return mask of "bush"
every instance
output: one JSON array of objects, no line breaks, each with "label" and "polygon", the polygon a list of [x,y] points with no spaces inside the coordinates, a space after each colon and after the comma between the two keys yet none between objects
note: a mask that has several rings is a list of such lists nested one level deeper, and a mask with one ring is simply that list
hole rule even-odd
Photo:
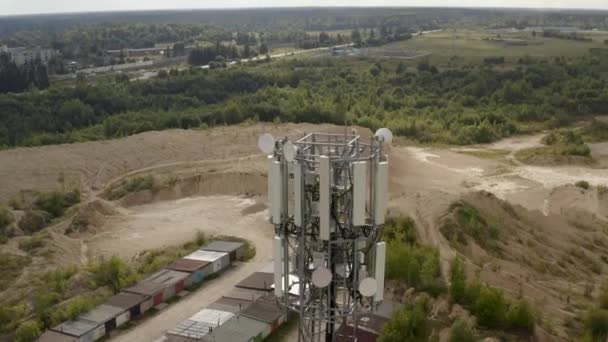
[{"label": "bush", "polygon": [[606,185],[598,185],[597,188],[598,195],[601,196],[608,194],[608,186]]},{"label": "bush", "polygon": [[608,310],[599,309],[591,309],[588,314],[585,322],[585,326],[587,333],[591,338],[592,341],[605,341],[608,337]]},{"label": "bush", "polygon": [[13,222],[13,217],[10,211],[4,206],[0,205],[0,231],[3,235],[4,234],[5,228],[10,224]]},{"label": "bush", "polygon": [[452,263],[450,271],[450,286],[449,288],[450,298],[452,302],[457,303],[464,304],[466,300],[467,294],[466,274],[463,261],[459,258],[455,258]]},{"label": "bush", "polygon": [[26,304],[22,304],[15,306],[9,306],[0,304],[0,332],[11,332],[15,331],[16,326],[19,321],[26,315],[27,309]]},{"label": "bush", "polygon": [[465,322],[459,319],[457,319],[453,324],[450,330],[449,342],[473,342],[477,341],[476,335],[473,329]]},{"label": "bush", "polygon": [[4,290],[14,282],[19,276],[22,272],[25,267],[31,263],[31,258],[28,256],[23,256],[2,252],[4,253],[0,253],[0,291]]},{"label": "bush", "polygon": [[477,318],[480,325],[491,329],[496,328],[500,328],[504,326],[505,319],[505,315],[507,308],[507,304],[502,290],[486,286],[482,286],[473,307],[473,311]]},{"label": "bush", "polygon": [[48,237],[40,234],[35,236],[30,237],[26,237],[19,241],[18,245],[20,249],[26,252],[32,252],[45,246],[46,242],[45,239]]},{"label": "bush", "polygon": [[89,267],[90,271],[93,275],[93,281],[95,286],[108,286],[114,293],[118,293],[122,288],[127,286],[136,281],[136,274],[131,267],[120,258],[116,256],[113,256],[109,259],[103,259],[97,263]]},{"label": "bush", "polygon": [[19,228],[27,234],[32,234],[39,231],[51,222],[52,218],[51,214],[45,211],[39,210],[27,210],[24,215],[19,222]]},{"label": "bush", "polygon": [[405,307],[394,312],[390,320],[385,325],[382,330],[379,340],[379,342],[400,342],[404,341],[419,342],[427,342],[431,332],[431,328],[426,316],[426,303],[423,301],[419,301],[412,307]]},{"label": "bush", "polygon": [[54,218],[61,217],[66,209],[80,202],[80,195],[79,191],[74,191],[65,193],[56,191],[45,193],[39,194],[35,202],[36,207],[41,210],[45,211],[50,214]]},{"label": "bush", "polygon": [[16,331],[15,342],[31,342],[36,340],[42,333],[40,323],[37,321],[32,320],[28,320],[19,325],[18,329]]},{"label": "bush", "polygon": [[507,313],[507,324],[510,328],[515,329],[524,330],[528,332],[532,332],[534,327],[535,321],[534,313],[528,303],[524,300],[520,300],[511,304]]},{"label": "bush", "polygon": [[109,200],[116,200],[121,198],[127,195],[127,194],[147,190],[152,190],[152,191],[156,189],[156,182],[154,177],[150,175],[145,176],[135,177],[124,181],[116,188],[111,190],[108,196]]},{"label": "bush", "polygon": [[577,181],[575,184],[575,186],[586,190],[589,189],[590,185],[587,181],[581,180],[582,181]]},{"label": "bush", "polygon": [[67,320],[72,320],[76,318],[80,315],[89,311],[104,299],[100,296],[80,295],[73,298],[67,303],[61,307],[53,311],[51,317],[50,321],[52,326],[59,324]]}]

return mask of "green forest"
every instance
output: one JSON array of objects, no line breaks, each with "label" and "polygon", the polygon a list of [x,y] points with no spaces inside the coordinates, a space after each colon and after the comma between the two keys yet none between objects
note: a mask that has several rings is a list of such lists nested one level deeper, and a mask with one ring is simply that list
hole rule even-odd
[{"label": "green forest", "polygon": [[582,117],[608,113],[608,53],[604,50],[596,50],[581,58],[570,59],[556,58],[549,60],[522,58],[508,68],[501,68],[492,61],[485,63],[434,66],[426,60],[410,64],[364,58],[335,58],[297,59],[211,70],[192,69],[181,71],[174,70],[155,80],[130,82],[126,77],[107,78],[92,83],[80,78],[75,85],[54,85],[44,91],[0,95],[0,145],[6,147],[44,145],[121,137],[146,131],[173,128],[201,128],[239,123],[247,121],[355,124],[374,129],[386,125],[395,133],[423,143],[435,142],[461,144],[489,142],[519,132],[565,126]]}]

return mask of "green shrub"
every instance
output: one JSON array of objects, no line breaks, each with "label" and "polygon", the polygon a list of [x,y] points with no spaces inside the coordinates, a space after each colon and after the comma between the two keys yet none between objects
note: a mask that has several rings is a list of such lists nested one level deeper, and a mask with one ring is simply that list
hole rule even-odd
[{"label": "green shrub", "polygon": [[26,210],[25,214],[19,222],[19,228],[23,231],[28,234],[32,234],[39,231],[49,224],[52,219],[52,215],[45,211],[39,210]]},{"label": "green shrub", "polygon": [[108,195],[109,200],[116,200],[121,198],[127,195],[127,194],[147,190],[153,191],[157,189],[155,178],[150,175],[145,176],[141,176],[135,177],[125,180],[116,188],[112,189]]},{"label": "green shrub", "polygon": [[72,298],[65,304],[60,307],[53,310],[50,321],[52,326],[59,324],[67,320],[72,320],[76,318],[80,315],[89,311],[99,303],[102,298],[90,295],[79,295]]},{"label": "green shrub", "polygon": [[592,341],[605,341],[608,337],[608,310],[600,309],[596,308],[590,310],[587,315],[585,322],[585,326],[587,333],[591,338]]},{"label": "green shrub", "polygon": [[476,335],[473,329],[463,320],[457,319],[453,324],[450,329],[449,342],[473,342],[477,341]]},{"label": "green shrub", "polygon": [[437,294],[443,291],[444,285],[441,277],[439,257],[439,253],[437,249],[426,246],[411,246],[395,241],[389,241],[388,244],[386,268],[386,275],[388,279],[393,279],[400,280],[411,286],[421,290],[428,291],[433,294]]},{"label": "green shrub", "polygon": [[45,289],[50,289],[58,293],[63,294],[66,289],[66,282],[73,276],[78,273],[78,267],[74,265],[69,265],[71,266],[67,266],[46,272],[40,278],[41,282],[45,283]]},{"label": "green shrub", "polygon": [[13,217],[10,211],[4,206],[0,205],[0,231],[3,235],[4,234],[5,228],[10,224],[13,222]]},{"label": "green shrub", "polygon": [[14,282],[20,275],[25,267],[31,263],[31,258],[28,256],[22,256],[14,254],[2,252],[0,255],[0,290],[4,290]]},{"label": "green shrub", "polygon": [[582,181],[577,181],[575,184],[575,186],[586,190],[589,189],[590,185],[587,181],[581,180]]},{"label": "green shrub", "polygon": [[452,262],[450,272],[450,286],[449,288],[450,298],[452,302],[457,303],[464,304],[466,300],[467,296],[467,290],[466,275],[463,261],[459,258],[455,258]]},{"label": "green shrub", "polygon": [[458,203],[453,206],[455,222],[452,219],[441,227],[441,231],[447,239],[461,243],[466,244],[467,240],[465,235],[471,236],[479,245],[485,248],[493,249],[497,249],[497,242],[500,237],[500,229],[497,223],[491,221],[484,218],[480,212],[474,207],[466,203]]},{"label": "green shrub", "polygon": [[39,249],[45,246],[46,242],[46,240],[48,236],[43,234],[37,234],[37,235],[30,237],[26,237],[20,240],[18,244],[18,247],[22,250],[26,252],[34,252]]},{"label": "green shrub", "polygon": [[16,306],[9,306],[0,304],[0,332],[6,333],[7,332],[13,332],[15,329],[18,322],[25,316],[27,312],[27,308],[25,304],[21,304]]},{"label": "green shrub", "polygon": [[601,184],[603,185],[598,185],[597,188],[598,195],[601,196],[608,194],[608,186]]},{"label": "green shrub", "polygon": [[492,329],[504,327],[505,315],[507,308],[507,303],[502,290],[486,286],[482,286],[473,307],[473,311],[477,318],[479,325]]},{"label": "green shrub", "polygon": [[20,324],[16,332],[15,338],[15,342],[32,342],[36,340],[42,333],[40,323],[37,321],[32,320],[28,320]]},{"label": "green shrub", "polygon": [[122,288],[127,286],[136,281],[137,276],[131,267],[120,258],[116,256],[113,256],[108,259],[103,259],[89,267],[89,269],[93,276],[94,285],[99,286],[107,286],[111,289],[113,293],[118,293]]},{"label": "green shrub", "polygon": [[401,242],[412,245],[416,243],[417,240],[415,224],[413,220],[409,217],[389,217],[386,222],[383,228],[383,239],[386,241],[396,241]]},{"label": "green shrub", "polygon": [[524,330],[528,332],[532,332],[535,322],[535,317],[533,312],[527,301],[523,300],[519,300],[511,304],[508,311],[506,316],[507,324],[510,328],[515,329]]},{"label": "green shrub", "polygon": [[426,316],[426,303],[423,301],[419,301],[411,307],[405,307],[400,309],[393,313],[391,318],[385,325],[382,330],[379,340],[379,342],[400,342],[404,341],[419,342],[427,342],[431,332],[431,327]]},{"label": "green shrub", "polygon": [[80,202],[80,192],[76,190],[71,192],[64,192],[54,191],[46,193],[39,194],[35,202],[35,206],[39,209],[48,212],[53,218],[61,217],[66,209]]}]

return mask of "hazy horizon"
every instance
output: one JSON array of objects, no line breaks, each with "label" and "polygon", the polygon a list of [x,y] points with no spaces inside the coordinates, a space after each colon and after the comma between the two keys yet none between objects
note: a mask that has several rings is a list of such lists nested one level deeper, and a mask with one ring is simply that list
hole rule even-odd
[{"label": "hazy horizon", "polygon": [[101,6],[98,2],[71,0],[57,0],[53,2],[38,3],[34,0],[9,0],[7,5],[0,5],[0,16],[38,15],[49,14],[71,14],[78,13],[142,11],[201,10],[226,10],[249,9],[292,8],[370,7],[401,7],[474,8],[488,8],[545,10],[608,10],[608,2],[604,0],[583,0],[579,1],[567,0],[556,1],[548,0],[533,0],[529,1],[521,0],[504,1],[490,0],[486,1],[472,0],[445,0],[441,1],[433,0],[418,0],[410,1],[406,4],[389,0],[382,0],[372,3],[366,0],[334,0],[318,2],[294,0],[265,0],[250,2],[239,0],[233,0],[223,1],[221,6],[212,5],[200,7],[200,2],[191,0],[176,0],[171,2],[172,6],[167,8],[165,1],[151,0],[143,4],[139,1],[131,0],[108,0]]}]

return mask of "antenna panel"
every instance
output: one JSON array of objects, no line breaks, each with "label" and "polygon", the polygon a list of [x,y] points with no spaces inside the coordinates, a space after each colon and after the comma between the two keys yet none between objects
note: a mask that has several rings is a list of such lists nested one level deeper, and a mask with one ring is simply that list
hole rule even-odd
[{"label": "antenna panel", "polygon": [[320,240],[329,240],[330,236],[330,165],[328,156],[320,156],[319,161],[319,188],[320,192],[319,203],[320,235]]},{"label": "antenna panel", "polygon": [[302,220],[303,192],[302,165],[295,165],[293,172],[294,176],[294,224],[298,227],[302,227]]},{"label": "antenna panel", "polygon": [[365,224],[366,212],[367,186],[367,162],[363,161],[353,163],[353,214],[353,225],[360,226]]},{"label": "antenna panel", "polygon": [[383,162],[379,162],[377,165],[374,182],[374,223],[377,225],[384,224],[385,220],[386,202],[387,191],[388,185],[388,160]]},{"label": "antenna panel", "polygon": [[283,284],[282,280],[283,278],[283,265],[282,248],[283,240],[280,236],[275,236],[273,246],[273,254],[274,276],[274,291],[275,295],[279,297],[284,293],[282,288]]},{"label": "antenna panel", "polygon": [[275,224],[281,224],[281,218],[283,202],[283,181],[281,165],[280,161],[273,160],[270,166],[269,178],[270,196],[270,202],[272,222]]},{"label": "antenna panel", "polygon": [[386,253],[386,242],[377,242],[375,250],[376,250],[375,261],[375,277],[377,284],[377,290],[374,295],[374,301],[378,302],[383,300],[384,284],[385,269]]}]

